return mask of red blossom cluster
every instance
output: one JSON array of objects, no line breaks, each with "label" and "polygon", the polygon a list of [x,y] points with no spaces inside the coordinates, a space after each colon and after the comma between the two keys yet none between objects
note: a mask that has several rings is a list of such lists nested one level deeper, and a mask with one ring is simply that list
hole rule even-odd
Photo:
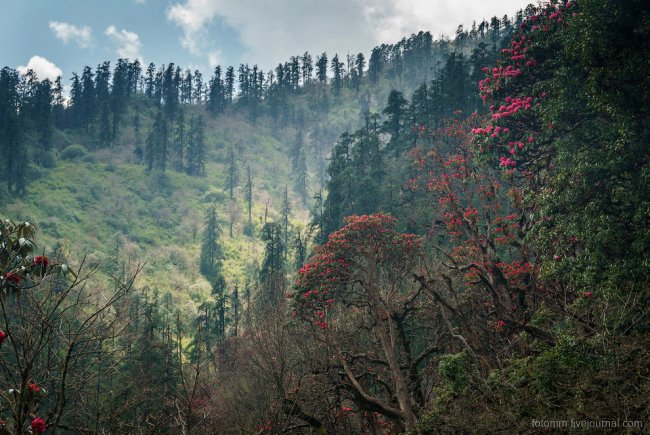
[{"label": "red blossom cluster", "polygon": [[[478,83],[482,99],[490,105],[491,115],[484,125],[473,128],[474,142],[479,152],[497,156],[498,166],[510,174],[524,169],[528,154],[537,155],[533,149],[539,146],[536,136],[544,129],[550,130],[552,126],[539,126],[532,122],[528,112],[537,108],[541,108],[547,92],[531,86],[529,82],[539,83],[543,82],[540,76],[544,59],[543,50],[536,50],[540,37],[538,30],[547,31],[566,25],[564,17],[573,5],[569,2],[565,5],[550,4],[539,10],[534,9],[535,14],[526,18],[522,24],[520,30],[512,39],[509,46],[503,49],[501,58],[494,67],[484,67],[485,78]],[[525,177],[531,172],[521,173]]]},{"label": "red blossom cluster", "polygon": [[15,272],[8,272],[4,274],[4,280],[9,282],[13,284],[15,286],[19,285],[22,279],[21,275]]},{"label": "red blossom cluster", "polygon": [[49,260],[47,256],[35,256],[33,260],[33,265],[39,267],[47,268],[49,264]]},{"label": "red blossom cluster", "polygon": [[33,382],[30,382],[28,385],[28,389],[33,393],[37,393],[40,391],[40,387]]},{"label": "red blossom cluster", "polygon": [[345,226],[331,235],[327,243],[316,249],[316,253],[298,272],[298,277],[295,282],[293,295],[294,307],[293,315],[312,323],[321,329],[329,329],[332,325],[331,314],[338,298],[344,297],[348,287],[355,279],[359,264],[371,262],[391,268],[393,263],[417,256],[420,248],[420,240],[415,234],[402,234],[395,231],[396,218],[384,213],[378,213],[373,215],[353,216],[345,218]]},{"label": "red blossom cluster", "polygon": [[272,421],[268,420],[264,423],[261,423],[257,425],[257,428],[258,432],[272,432],[272,427],[271,422]]},{"label": "red blossom cluster", "polygon": [[528,262],[521,262],[517,260],[510,263],[504,262],[497,263],[496,265],[501,271],[508,281],[508,283],[511,287],[524,288],[526,284],[525,279],[529,278],[534,269],[533,265]]},{"label": "red blossom cluster", "polygon": [[42,418],[38,417],[37,417],[32,421],[31,426],[32,433],[36,434],[40,434],[46,431],[46,426],[45,422]]}]

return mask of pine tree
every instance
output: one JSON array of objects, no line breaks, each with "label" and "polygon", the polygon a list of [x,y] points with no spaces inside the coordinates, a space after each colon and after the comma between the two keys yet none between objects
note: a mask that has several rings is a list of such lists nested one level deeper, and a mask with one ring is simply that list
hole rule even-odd
[{"label": "pine tree", "polygon": [[154,85],[155,67],[155,63],[150,63],[147,69],[145,81],[145,96],[148,98],[153,98],[154,94]]},{"label": "pine tree", "polygon": [[234,197],[234,190],[238,183],[239,179],[239,174],[235,152],[234,147],[230,146],[228,150],[227,164],[226,183],[226,187],[229,192],[229,198],[232,200]]},{"label": "pine tree", "polygon": [[313,72],[313,63],[311,55],[306,51],[302,56],[301,60],[302,82],[304,86],[311,81]]},{"label": "pine tree", "polygon": [[186,69],[182,80],[181,91],[181,102],[185,104],[193,104],[193,79],[192,74],[190,69]]},{"label": "pine tree", "polygon": [[190,119],[190,123],[187,132],[187,142],[186,153],[187,157],[186,172],[189,175],[199,176],[204,174],[205,170],[205,154],[204,129],[204,122],[202,117],[193,115]]},{"label": "pine tree", "polygon": [[94,75],[90,67],[86,66],[83,71],[81,78],[81,94],[79,112],[81,124],[88,132],[94,120],[96,108],[96,95],[95,90]]},{"label": "pine tree", "polygon": [[364,70],[366,62],[363,53],[359,53],[356,57],[354,61],[354,68],[350,69],[351,73],[352,81],[351,80],[352,86],[356,92],[359,92],[362,79],[364,74]]},{"label": "pine tree", "polygon": [[82,114],[81,112],[83,104],[82,101],[82,85],[79,77],[77,73],[73,73],[73,74],[70,80],[72,83],[70,89],[70,106],[69,110],[70,114],[69,119],[69,125],[72,127],[80,127],[82,122]]},{"label": "pine tree", "polygon": [[162,103],[164,108],[164,112],[167,119],[171,120],[175,118],[178,107],[179,99],[180,71],[176,69],[174,63],[170,63],[164,71],[162,78]]},{"label": "pine tree", "polygon": [[304,236],[302,234],[299,230],[294,239],[295,258],[294,265],[294,269],[300,269],[304,264],[307,259],[307,242],[309,238],[308,234]]},{"label": "pine tree", "polygon": [[263,226],[261,239],[265,244],[265,251],[264,260],[260,272],[260,282],[264,285],[265,291],[262,295],[266,303],[276,304],[281,300],[286,285],[285,280],[285,246],[283,242],[283,229],[281,223],[267,223]]},{"label": "pine tree", "polygon": [[65,100],[63,94],[63,89],[62,80],[61,76],[58,76],[55,81],[52,91],[52,122],[56,127],[61,128],[65,127],[64,121],[65,111]]},{"label": "pine tree", "polygon": [[37,142],[41,163],[43,162],[44,154],[50,150],[51,146],[53,130],[52,121],[52,106],[53,98],[51,82],[47,79],[36,84],[36,88],[34,94],[32,121],[37,132]]},{"label": "pine tree", "polygon": [[223,252],[219,241],[221,233],[221,228],[217,219],[216,208],[214,204],[208,208],[206,213],[204,234],[201,245],[200,260],[200,273],[213,285],[221,274],[221,264],[223,257]]},{"label": "pine tree", "polygon": [[235,79],[234,66],[229,66],[226,72],[224,86],[225,96],[226,102],[230,104],[233,102],[234,93],[235,85],[234,87]]},{"label": "pine tree", "polygon": [[388,152],[398,156],[406,147],[403,146],[402,136],[406,115],[406,111],[408,107],[408,103],[401,93],[393,89],[389,94],[387,106],[383,111],[383,114],[387,116],[387,118],[383,125],[383,130],[391,136],[390,140],[386,147]]},{"label": "pine tree", "polygon": [[20,98],[18,88],[20,80],[18,72],[5,66],[0,72],[0,150],[2,170],[0,174],[0,181],[6,181],[7,189],[10,193],[21,193],[22,188],[25,184],[24,171],[20,169],[21,165],[26,163],[25,158],[26,152],[24,148],[22,119],[19,115]]},{"label": "pine tree", "polygon": [[200,105],[203,101],[204,90],[203,89],[203,81],[201,72],[198,69],[194,71],[194,79],[193,77],[194,86],[193,97],[195,104]]},{"label": "pine tree", "polygon": [[214,116],[222,112],[225,104],[225,98],[224,84],[221,75],[221,66],[216,66],[212,77],[209,84],[209,90],[208,99],[206,107],[208,111]]},{"label": "pine tree", "polygon": [[385,60],[385,56],[383,50],[379,47],[375,47],[372,51],[369,61],[368,76],[371,83],[376,83],[379,79],[380,75],[383,70]]},{"label": "pine tree", "polygon": [[217,340],[221,341],[225,338],[226,334],[227,320],[226,316],[228,309],[227,303],[228,299],[226,282],[220,271],[212,283],[212,295],[214,299],[215,319],[215,333]]},{"label": "pine tree", "polygon": [[112,136],[112,130],[110,120],[110,81],[111,75],[110,66],[110,62],[106,61],[99,65],[98,66],[95,75],[95,83],[94,87],[95,91],[95,99],[99,114],[98,139],[101,146],[106,146],[110,145]]},{"label": "pine tree", "polygon": [[333,74],[332,81],[332,86],[333,94],[337,96],[339,95],[342,87],[343,81],[343,70],[344,64],[340,61],[337,53],[332,59],[330,68]]},{"label": "pine tree", "polygon": [[317,56],[316,65],[316,75],[319,82],[324,84],[327,80],[327,71],[328,59],[327,55],[324,51],[320,56]]}]

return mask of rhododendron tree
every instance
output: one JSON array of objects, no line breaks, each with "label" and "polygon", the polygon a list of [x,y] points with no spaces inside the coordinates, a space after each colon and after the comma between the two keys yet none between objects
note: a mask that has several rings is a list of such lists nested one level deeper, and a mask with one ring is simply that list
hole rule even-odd
[{"label": "rhododendron tree", "polygon": [[[96,388],[88,383],[92,376],[86,367],[97,363],[101,357],[101,348],[104,342],[117,334],[115,327],[116,314],[111,308],[127,294],[133,282],[121,283],[115,293],[102,297],[91,294],[85,286],[94,273],[80,275],[69,266],[42,255],[34,255],[37,249],[35,238],[36,228],[28,222],[15,223],[9,220],[0,220],[0,324],[2,328],[0,335],[0,366],[4,374],[0,383],[2,405],[0,415],[5,422],[3,433],[22,434],[31,428],[32,433],[43,433],[47,427],[54,429],[69,425],[71,398],[82,398]],[[37,413],[47,415],[46,419],[33,416]]]},{"label": "rhododendron tree", "polygon": [[[429,244],[442,264],[429,275],[422,275],[417,278],[435,297],[444,308],[450,321],[449,327],[460,326],[463,343],[479,356],[484,370],[494,365],[492,354],[502,339],[523,345],[517,337],[523,331],[548,343],[554,343],[551,334],[529,323],[544,297],[545,288],[539,285],[538,254],[527,238],[531,225],[530,217],[536,212],[536,205],[525,202],[517,180],[503,175],[499,169],[493,169],[479,161],[474,148],[472,126],[485,119],[478,115],[474,115],[465,120],[450,121],[446,126],[427,135],[430,150],[414,150],[413,155],[417,174],[413,183],[405,187],[415,195],[424,214],[421,224],[430,223]],[[494,336],[495,325],[502,334]]]},{"label": "rhododendron tree", "polygon": [[[330,236],[327,243],[316,249],[316,253],[299,271],[293,294],[293,315],[311,324],[311,331],[330,351],[334,366],[340,367],[345,375],[342,382],[360,408],[375,411],[401,422],[408,428],[413,428],[417,419],[417,411],[424,401],[419,368],[435,348],[430,337],[420,335],[417,343],[413,336],[413,328],[424,327],[413,314],[430,302],[428,297],[414,280],[414,274],[422,272],[422,251],[420,238],[412,234],[403,234],[395,231],[396,219],[386,214],[380,213],[375,215],[351,216],[345,219],[345,225]],[[392,404],[392,397],[397,397],[397,404]]]},{"label": "rhododendron tree", "polygon": [[[648,7],[635,0],[626,5],[612,1],[589,1],[577,2],[549,2],[527,17],[495,66],[484,68],[485,78],[479,83],[483,99],[490,108],[489,117],[472,130],[474,147],[479,157],[517,180],[527,202],[537,204],[534,220],[536,242],[546,276],[572,285],[574,298],[580,295],[585,285],[594,288],[603,286],[619,290],[632,287],[641,272],[647,282],[650,271],[636,247],[647,241],[647,220],[636,212],[649,202],[647,183],[648,164],[647,137],[649,75],[643,65],[648,38],[642,11]],[[618,29],[615,33],[604,29]]]}]

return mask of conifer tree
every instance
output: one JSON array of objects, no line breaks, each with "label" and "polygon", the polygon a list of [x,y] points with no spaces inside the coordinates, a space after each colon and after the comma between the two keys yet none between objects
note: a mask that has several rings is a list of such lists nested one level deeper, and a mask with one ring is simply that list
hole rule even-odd
[{"label": "conifer tree", "polygon": [[147,98],[153,98],[154,94],[154,85],[155,67],[155,63],[150,63],[147,68],[145,82],[145,94]]},{"label": "conifer tree", "polygon": [[265,245],[265,253],[263,263],[260,272],[260,281],[264,287],[264,292],[262,295],[265,303],[276,304],[281,300],[286,285],[285,280],[285,249],[282,224],[280,223],[269,222],[264,225],[261,238]]},{"label": "conifer tree", "polygon": [[326,52],[324,52],[319,56],[317,56],[316,65],[316,76],[319,82],[324,84],[327,80],[327,74],[328,58]]},{"label": "conifer tree", "polygon": [[339,95],[342,87],[343,81],[343,70],[344,66],[343,62],[339,62],[339,58],[337,53],[332,59],[330,68],[333,75],[332,80],[332,86],[333,94],[337,96]]},{"label": "conifer tree", "polygon": [[306,51],[302,56],[301,60],[302,82],[304,87],[312,79],[313,69],[313,63],[312,56]]},{"label": "conifer tree", "polygon": [[387,118],[383,125],[383,129],[385,132],[390,134],[390,141],[386,147],[388,152],[398,155],[402,152],[405,147],[402,146],[402,139],[406,115],[406,110],[408,107],[408,103],[401,93],[393,89],[389,94],[387,107],[383,110],[383,114],[387,116]]},{"label": "conifer tree", "polygon": [[203,81],[201,72],[198,69],[194,71],[194,75],[193,79],[194,85],[193,97],[195,104],[199,105],[202,104],[203,100],[204,91],[203,86]]},{"label": "conifer tree", "polygon": [[235,75],[233,66],[229,66],[227,69],[224,82],[224,89],[226,102],[230,105],[233,101],[235,86]]},{"label": "conifer tree", "polygon": [[216,208],[213,203],[208,209],[206,213],[205,224],[201,246],[200,259],[200,272],[213,286],[221,274],[221,264],[223,257],[223,252],[219,241],[221,233],[221,227],[217,219]]},{"label": "conifer tree", "polygon": [[227,164],[226,183],[226,187],[229,192],[229,198],[232,200],[234,197],[234,190],[238,183],[239,179],[239,172],[234,147],[230,146],[228,149]]}]

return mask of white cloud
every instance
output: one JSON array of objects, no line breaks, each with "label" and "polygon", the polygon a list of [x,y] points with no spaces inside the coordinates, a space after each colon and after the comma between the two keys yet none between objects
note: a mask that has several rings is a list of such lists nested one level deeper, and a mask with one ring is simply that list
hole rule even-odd
[{"label": "white cloud", "polygon": [[221,50],[217,49],[212,51],[211,51],[207,54],[208,60],[208,65],[212,68],[213,68],[221,63]]},{"label": "white cloud", "polygon": [[134,0],[134,3],[140,5],[146,4],[146,0]]},{"label": "white cloud", "polygon": [[205,28],[214,18],[217,14],[220,5],[218,0],[186,0],[186,4],[175,4],[170,7],[167,12],[167,19],[182,28],[183,32],[181,39],[182,46],[190,53],[199,56],[205,56],[210,57],[207,41],[207,33]]},{"label": "white cloud", "polygon": [[467,31],[475,19],[478,23],[484,19],[489,21],[491,17],[496,16],[500,18],[507,14],[512,17],[517,10],[525,8],[531,0],[502,0],[495,2],[468,0],[357,0],[362,7],[367,21],[372,23],[372,35],[377,43],[391,43],[420,30],[429,31],[436,37],[443,35],[453,38],[458,25],[464,25]]},{"label": "white cloud", "polygon": [[62,40],[65,45],[72,40],[81,48],[86,48],[92,46],[92,30],[90,26],[78,27],[68,23],[53,21],[49,23],[49,28],[53,31],[56,38]]},{"label": "white cloud", "polygon": [[139,59],[142,62],[142,58],[140,51],[142,45],[139,39],[139,35],[136,33],[125,30],[126,29],[118,30],[113,24],[106,29],[105,33],[114,43],[118,45],[116,52],[120,58],[127,58],[131,60]]},{"label": "white cloud", "polygon": [[29,70],[33,70],[36,74],[39,80],[48,79],[53,82],[57,77],[62,75],[62,70],[53,63],[41,56],[35,55],[30,58],[26,66],[17,66],[16,70],[22,74],[26,74]]},{"label": "white cloud", "polygon": [[344,57],[348,53],[367,52],[377,44],[397,42],[403,37],[422,30],[429,31],[436,37],[442,34],[452,37],[459,23],[469,27],[473,20],[480,21],[494,16],[513,15],[516,10],[525,7],[530,0],[501,0],[496,3],[483,0],[243,0],[182,0],[182,3],[173,3],[167,11],[167,19],[182,29],[181,44],[187,51],[210,61],[210,54],[220,46],[209,34],[209,26],[216,19],[220,19],[239,33],[240,39],[247,49],[242,62],[257,63],[266,69],[308,49],[314,55],[326,51],[331,58],[335,52]]}]

